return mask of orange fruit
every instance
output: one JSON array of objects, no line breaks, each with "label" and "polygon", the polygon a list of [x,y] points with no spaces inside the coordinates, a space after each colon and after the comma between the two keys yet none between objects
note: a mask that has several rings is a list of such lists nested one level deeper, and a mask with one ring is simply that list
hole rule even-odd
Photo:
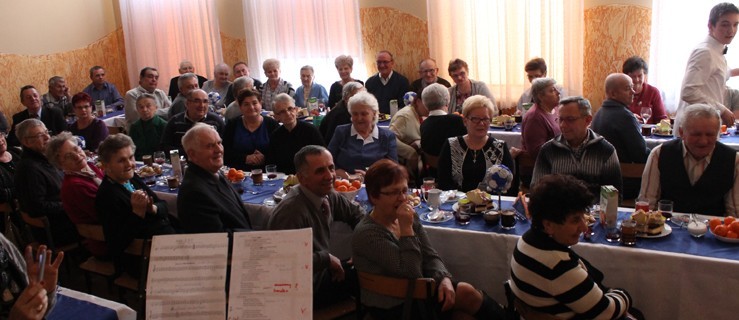
[{"label": "orange fruit", "polygon": [[357,189],[357,188],[353,186],[349,186],[347,189],[347,191],[351,192],[352,191],[356,191]]},{"label": "orange fruit", "polygon": [[347,180],[343,180],[342,178],[341,182],[343,186],[347,187],[347,190],[351,185],[351,183]]},{"label": "orange fruit", "polygon": [[721,125],[721,132],[723,133],[727,132],[727,125]]},{"label": "orange fruit", "polygon": [[714,231],[717,226],[722,224],[722,222],[720,218],[711,218],[709,222],[710,230],[713,231]]},{"label": "orange fruit", "polygon": [[739,234],[732,231],[728,231],[726,237],[728,238],[735,239],[739,239]]},{"label": "orange fruit", "polygon": [[340,185],[340,180],[338,179],[334,181],[334,188],[338,188],[341,184]]},{"label": "orange fruit", "polygon": [[735,233],[739,234],[739,221],[735,221],[731,223],[728,228],[730,230],[728,231],[733,231]]},{"label": "orange fruit", "polygon": [[731,225],[735,220],[736,222],[736,218],[732,216],[729,216],[724,218],[724,225],[729,226],[727,225]]},{"label": "orange fruit", "polygon": [[340,192],[344,192],[348,191],[348,188],[346,186],[342,185],[335,189]]},{"label": "orange fruit", "polygon": [[361,188],[361,182],[359,180],[355,180],[351,182],[351,184],[354,188],[358,189]]},{"label": "orange fruit", "polygon": [[718,225],[713,232],[715,234],[723,237],[727,236],[728,230],[728,228],[724,225]]}]

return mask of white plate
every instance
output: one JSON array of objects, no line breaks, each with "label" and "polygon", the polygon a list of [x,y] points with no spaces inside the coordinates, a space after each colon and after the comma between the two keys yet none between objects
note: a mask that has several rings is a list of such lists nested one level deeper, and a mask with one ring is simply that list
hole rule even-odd
[{"label": "white plate", "polygon": [[422,221],[435,224],[442,223],[446,222],[454,218],[454,216],[452,212],[442,210],[443,214],[441,219],[439,220],[430,220],[428,216],[434,212],[431,212],[421,213],[419,217]]},{"label": "white plate", "polygon": [[460,191],[454,190],[450,190],[448,191],[443,191],[441,194],[440,198],[441,198],[443,202],[453,202],[465,197],[465,193]]},{"label": "white plate", "polygon": [[[455,202],[452,206],[453,211],[458,211],[459,207],[458,203]],[[498,204],[497,206],[497,201],[493,201],[492,204],[493,205],[491,209],[489,210],[497,210]],[[471,215],[480,215],[483,213],[481,212],[479,213],[471,213]]]},{"label": "white plate", "polygon": [[659,238],[667,236],[667,235],[671,234],[672,230],[672,229],[668,224],[664,224],[664,227],[661,233],[656,235],[650,235],[643,233],[637,233],[637,237],[642,238]]},{"label": "white plate", "polygon": [[717,235],[710,231],[710,227],[709,230],[714,237],[716,238],[720,241],[728,243],[739,243],[739,239],[737,239],[729,238]]}]

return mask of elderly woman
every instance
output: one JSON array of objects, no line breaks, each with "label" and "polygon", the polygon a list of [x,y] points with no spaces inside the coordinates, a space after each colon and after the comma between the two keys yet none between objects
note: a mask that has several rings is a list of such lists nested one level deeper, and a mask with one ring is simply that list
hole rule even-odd
[{"label": "elderly woman", "polygon": [[450,75],[455,83],[452,87],[448,89],[450,94],[449,112],[461,112],[464,101],[468,98],[475,95],[481,95],[486,97],[494,103],[495,99],[485,83],[481,81],[476,81],[468,78],[468,66],[466,62],[460,59],[454,59],[449,62],[448,71]]},{"label": "elderly woman", "polygon": [[380,159],[386,158],[397,162],[396,138],[394,134],[387,129],[376,126],[379,106],[376,98],[368,92],[359,92],[349,99],[348,107],[351,118],[351,124],[338,126],[328,147],[334,159],[337,176],[347,178],[349,174],[364,174],[365,169]]},{"label": "elderly woman", "polygon": [[14,187],[14,176],[16,167],[20,159],[20,155],[15,148],[8,148],[8,146],[5,133],[0,133],[0,203],[8,203],[12,205],[14,198],[15,200]]},{"label": "elderly woman", "polygon": [[420,94],[413,92],[409,92],[405,95],[410,97],[410,102],[409,106],[402,108],[392,117],[389,128],[396,135],[397,141],[398,156],[405,165],[411,175],[411,179],[415,179],[418,175],[418,165],[421,142],[420,125],[423,118],[429,115],[429,111],[424,105]]},{"label": "elderly woman", "polygon": [[87,93],[81,92],[74,95],[72,99],[73,110],[77,120],[68,126],[69,131],[74,135],[83,137],[85,141],[84,149],[88,151],[94,152],[102,141],[109,134],[107,126],[102,120],[96,118],[93,114],[92,105],[92,98]]},{"label": "elderly woman", "polygon": [[[255,90],[255,80],[247,76],[243,76],[238,78],[232,83],[232,87],[234,92],[234,95],[236,98],[241,91],[246,89],[251,90]],[[234,97],[234,101],[229,104],[225,110],[224,117],[226,121],[236,118],[242,115],[238,101]]]},{"label": "elderly woman", "polygon": [[[433,248],[413,208],[406,199],[408,175],[405,168],[392,161],[384,159],[372,165],[367,172],[365,182],[369,201],[374,207],[355,228],[352,243],[353,262],[357,271],[397,278],[412,278],[430,277],[435,279],[438,284],[433,300],[437,311],[462,314],[480,319],[502,319],[502,308],[484,293],[475,289],[472,285],[463,282],[452,283],[450,273],[437,253]],[[369,313],[376,319],[399,319],[402,314],[404,300],[361,291],[362,301],[368,308]],[[414,310],[413,314],[420,314]]]},{"label": "elderly woman", "polygon": [[150,238],[155,235],[172,234],[176,232],[171,222],[175,219],[169,215],[167,206],[143,181],[136,173],[136,164],[134,160],[135,146],[130,138],[122,133],[109,136],[99,146],[99,158],[106,174],[98,189],[95,200],[95,207],[102,225],[109,253],[117,268],[135,276],[139,273],[138,261],[126,255],[124,251],[135,238]]},{"label": "elderly woman", "polygon": [[342,91],[345,85],[351,82],[357,82],[363,85],[364,83],[360,80],[354,79],[350,76],[353,69],[353,60],[351,56],[345,55],[341,55],[335,58],[335,66],[340,77],[340,80],[335,82],[331,85],[329,93],[328,106],[330,108],[334,108],[343,98]]},{"label": "elderly woman", "polygon": [[294,162],[294,157],[296,153],[306,145],[315,145],[326,146],[319,131],[313,124],[303,121],[297,121],[297,110],[294,99],[288,95],[283,93],[276,96],[273,110],[276,120],[284,124],[272,132],[269,141],[269,151],[267,155],[267,163],[276,165],[278,171],[288,174],[295,174],[296,170]]},{"label": "elderly woman", "polygon": [[314,71],[313,66],[307,65],[300,68],[300,77],[302,85],[295,91],[295,106],[302,108],[306,108],[308,105],[309,98],[316,98],[318,104],[326,104],[328,100],[328,94],[323,86],[314,82]]},{"label": "elderly woman", "polygon": [[349,82],[342,88],[342,98],[326,115],[321,122],[319,129],[326,143],[329,143],[334,133],[337,126],[351,123],[351,117],[349,113],[347,103],[350,98],[360,91],[366,91],[363,84],[359,82]]},{"label": "elderly woman", "polygon": [[438,164],[439,168],[438,177],[439,187],[445,190],[457,189],[464,191],[475,189],[483,179],[488,168],[496,164],[501,164],[513,169],[513,161],[505,142],[494,138],[488,131],[492,117],[496,116],[498,112],[491,100],[486,97],[477,95],[468,98],[463,105],[463,120],[467,131],[466,135],[448,138],[442,147]]},{"label": "elderly woman", "polygon": [[263,70],[265,75],[268,79],[263,85],[261,89],[261,103],[265,108],[265,110],[271,111],[274,97],[280,93],[286,93],[291,96],[294,96],[295,91],[290,83],[280,78],[280,61],[276,59],[268,59],[263,62]]},{"label": "elderly woman", "polygon": [[[46,156],[51,164],[64,172],[60,196],[64,210],[74,224],[88,224],[101,225],[95,209],[95,200],[97,192],[103,178],[103,172],[92,163],[88,163],[84,152],[78,145],[78,140],[70,132],[63,132],[51,138],[46,149]],[[84,243],[87,250],[96,257],[105,258],[107,254],[107,248],[104,242],[86,239]]]},{"label": "elderly woman", "polygon": [[214,106],[216,110],[225,107],[226,98],[231,82],[228,80],[230,72],[230,67],[224,63],[220,63],[215,66],[214,71],[214,78],[203,83],[202,88],[207,93],[213,92],[217,92],[221,98],[218,100]]},{"label": "elderly woman", "polygon": [[140,161],[144,155],[150,155],[159,150],[161,138],[165,130],[167,123],[164,119],[155,114],[157,109],[157,102],[155,96],[146,93],[139,96],[136,101],[136,110],[140,118],[129,127],[129,135],[136,146],[135,158]]},{"label": "elderly woman", "polygon": [[542,145],[546,142],[560,134],[560,129],[553,110],[559,105],[560,93],[556,86],[556,81],[551,78],[538,78],[533,80],[531,90],[533,98],[534,104],[525,115],[521,124],[522,138],[522,150],[529,153],[535,160]]},{"label": "elderly woman", "polygon": [[654,124],[658,123],[663,119],[667,119],[667,114],[662,99],[660,91],[656,88],[647,83],[647,79],[648,67],[646,62],[640,57],[636,56],[632,56],[625,61],[622,67],[622,72],[630,76],[633,82],[634,97],[629,109],[643,123],[641,115],[641,108],[646,107],[652,109],[652,114],[647,123]]},{"label": "elderly woman", "polygon": [[243,90],[236,96],[243,116],[229,120],[225,128],[223,137],[224,157],[224,164],[230,167],[244,170],[248,170],[264,166],[265,162],[265,156],[268,152],[270,141],[270,134],[279,127],[279,123],[272,118],[261,116],[262,106],[260,103],[259,93],[249,90]]},{"label": "elderly woman", "polygon": [[531,228],[519,239],[514,251],[511,263],[511,289],[516,297],[536,312],[548,314],[560,319],[619,319],[632,312],[640,315],[637,310],[629,309],[632,302],[628,293],[622,289],[608,288],[603,285],[604,275],[587,261],[576,254],[570,247],[578,243],[581,234],[587,230],[584,215],[593,200],[593,195],[581,181],[569,175],[549,175],[542,178],[532,189],[528,206],[531,217]]}]

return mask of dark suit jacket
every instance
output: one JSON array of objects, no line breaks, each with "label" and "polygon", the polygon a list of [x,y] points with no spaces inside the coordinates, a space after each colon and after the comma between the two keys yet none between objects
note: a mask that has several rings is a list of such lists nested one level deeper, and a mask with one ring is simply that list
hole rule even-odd
[{"label": "dark suit jacket", "polygon": [[[40,120],[44,123],[52,136],[57,134],[67,129],[67,124],[61,110],[56,108],[42,107],[41,116]],[[13,115],[13,122],[11,130],[7,138],[8,144],[12,146],[20,146],[20,143],[15,134],[15,129],[16,125],[25,120],[30,118],[28,110],[27,109]]]},{"label": "dark suit jacket", "polygon": [[207,233],[222,232],[252,229],[250,221],[239,194],[231,187],[229,182],[219,172],[218,179],[204,169],[190,162],[179,190],[177,201],[178,211],[178,216],[182,224],[185,233]]},{"label": "dark suit jacket", "polygon": [[[421,85],[422,87],[422,78],[419,78],[412,82],[410,86],[410,91],[416,92],[419,96],[419,98],[422,91]],[[451,87],[451,83],[446,80],[440,77],[437,77],[436,83],[441,84],[448,88]]]}]

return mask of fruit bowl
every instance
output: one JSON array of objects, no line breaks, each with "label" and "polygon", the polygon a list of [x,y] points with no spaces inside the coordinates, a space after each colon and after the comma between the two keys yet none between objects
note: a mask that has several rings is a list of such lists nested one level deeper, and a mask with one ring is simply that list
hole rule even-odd
[{"label": "fruit bowl", "polygon": [[344,179],[337,179],[334,183],[334,188],[337,192],[350,201],[353,201],[358,193],[361,187],[361,183],[357,180],[351,181]]}]

